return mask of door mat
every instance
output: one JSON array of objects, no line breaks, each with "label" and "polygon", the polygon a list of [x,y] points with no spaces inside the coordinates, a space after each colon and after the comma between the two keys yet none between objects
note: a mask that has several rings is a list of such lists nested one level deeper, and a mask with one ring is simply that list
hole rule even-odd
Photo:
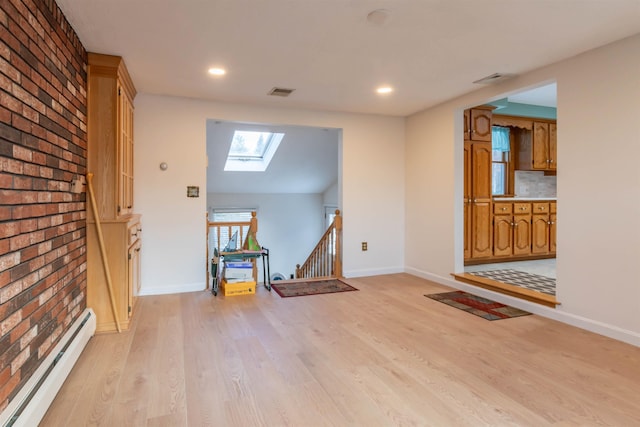
[{"label": "door mat", "polygon": [[356,291],[359,290],[339,280],[332,279],[328,280],[301,282],[275,283],[272,282],[272,287],[282,298],[311,295],[332,293],[352,291]]},{"label": "door mat", "polygon": [[528,315],[532,314],[531,313],[500,303],[477,296],[461,291],[450,292],[424,295],[427,297],[491,321]]},{"label": "door mat", "polygon": [[467,272],[470,274],[491,279],[500,282],[517,286],[555,296],[556,280],[553,278],[510,269],[503,269],[499,270],[479,271],[473,271]]}]

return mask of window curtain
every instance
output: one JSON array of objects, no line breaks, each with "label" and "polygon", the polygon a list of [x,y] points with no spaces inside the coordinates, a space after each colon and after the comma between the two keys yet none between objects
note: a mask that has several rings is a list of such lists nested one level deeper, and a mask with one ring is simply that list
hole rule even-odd
[{"label": "window curtain", "polygon": [[510,131],[508,127],[492,126],[492,150],[502,152],[510,152],[510,136],[509,138]]}]

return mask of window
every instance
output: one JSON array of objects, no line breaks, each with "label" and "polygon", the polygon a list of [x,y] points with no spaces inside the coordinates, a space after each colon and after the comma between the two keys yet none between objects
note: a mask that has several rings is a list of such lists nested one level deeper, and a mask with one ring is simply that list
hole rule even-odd
[{"label": "window", "polygon": [[507,127],[492,126],[492,195],[505,195],[511,192],[508,190],[511,188],[510,177],[511,146],[510,137],[510,129]]},{"label": "window", "polygon": [[265,171],[285,134],[279,133],[248,131],[235,130],[224,169],[226,171]]}]

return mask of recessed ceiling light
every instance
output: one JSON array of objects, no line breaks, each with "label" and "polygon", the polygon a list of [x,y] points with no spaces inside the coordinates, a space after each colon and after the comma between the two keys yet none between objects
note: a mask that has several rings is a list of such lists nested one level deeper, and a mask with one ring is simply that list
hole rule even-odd
[{"label": "recessed ceiling light", "polygon": [[383,86],[378,88],[377,87],[376,92],[379,94],[388,94],[392,92],[393,92],[393,88],[389,86]]},{"label": "recessed ceiling light", "polygon": [[226,70],[219,68],[213,67],[215,68],[209,68],[208,73],[215,76],[221,76],[226,74]]}]

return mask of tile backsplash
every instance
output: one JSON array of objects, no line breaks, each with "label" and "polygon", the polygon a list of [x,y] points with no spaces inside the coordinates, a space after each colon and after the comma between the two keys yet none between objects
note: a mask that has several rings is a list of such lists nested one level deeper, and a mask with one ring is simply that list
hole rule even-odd
[{"label": "tile backsplash", "polygon": [[519,197],[557,197],[556,182],[556,176],[545,176],[543,171],[521,171],[515,170],[515,180],[514,185],[515,195]]}]

